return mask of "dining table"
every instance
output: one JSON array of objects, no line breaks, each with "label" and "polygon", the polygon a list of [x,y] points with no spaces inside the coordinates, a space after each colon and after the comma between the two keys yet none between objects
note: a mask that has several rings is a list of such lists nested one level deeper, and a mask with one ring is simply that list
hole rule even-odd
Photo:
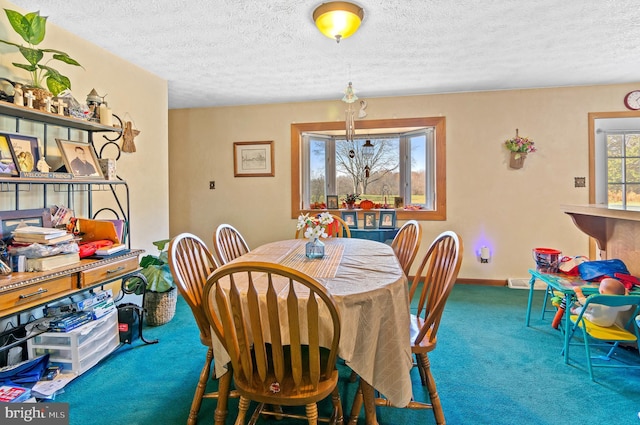
[{"label": "dining table", "polygon": [[[375,241],[351,238],[328,238],[323,240],[325,244],[325,256],[319,259],[310,259],[305,256],[306,239],[281,240],[262,245],[235,259],[230,263],[253,262],[270,262],[290,267],[311,276],[324,286],[334,299],[341,317],[341,333],[338,350],[339,357],[360,377],[365,411],[365,423],[369,425],[377,424],[374,400],[374,390],[385,396],[391,405],[404,407],[412,400],[412,387],[410,373],[412,366],[412,357],[409,330],[410,306],[408,294],[408,281],[390,245]],[[229,356],[221,345],[213,343],[217,376],[226,372],[220,365],[228,364]],[[246,285],[237,281],[241,295],[246,292]],[[325,323],[330,323],[328,316]]]}]

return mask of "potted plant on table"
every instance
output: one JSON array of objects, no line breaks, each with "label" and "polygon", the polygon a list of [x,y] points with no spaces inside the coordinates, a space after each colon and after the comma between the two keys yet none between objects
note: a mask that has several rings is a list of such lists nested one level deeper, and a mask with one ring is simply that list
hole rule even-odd
[{"label": "potted plant on table", "polygon": [[141,273],[146,279],[146,288],[139,284],[141,279],[132,278],[127,283],[127,289],[139,295],[144,294],[144,308],[146,312],[146,321],[149,326],[159,326],[167,323],[174,317],[175,313],[177,298],[177,290],[168,263],[168,253],[166,249],[171,239],[164,239],[153,243],[158,249],[159,255],[144,255],[140,261]]},{"label": "potted plant on table", "polygon": [[[42,49],[35,47],[43,41],[46,33],[46,23],[47,17],[40,16],[39,11],[23,15],[14,10],[4,9],[10,24],[14,30],[28,45],[23,45],[0,39],[0,42],[17,47],[28,63],[12,63],[15,67],[23,69],[29,72],[31,76],[31,83],[24,89],[31,90],[38,100],[42,100],[51,95],[56,96],[63,91],[72,87],[69,79],[48,64],[54,60],[75,66],[81,66],[78,62],[70,57],[67,53],[53,49]],[[39,109],[40,104],[34,103],[34,108]],[[48,55],[52,56],[45,60]]]}]

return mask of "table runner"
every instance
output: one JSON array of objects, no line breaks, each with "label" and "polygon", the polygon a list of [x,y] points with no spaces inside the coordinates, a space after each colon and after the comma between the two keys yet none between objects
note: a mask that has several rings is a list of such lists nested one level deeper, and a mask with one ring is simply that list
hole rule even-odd
[{"label": "table runner", "polygon": [[280,264],[302,272],[316,278],[334,278],[338,267],[342,259],[342,255],[344,251],[344,246],[340,245],[325,245],[325,257],[321,259],[310,259],[305,256],[304,245],[301,250],[295,250],[289,253],[280,263]]}]

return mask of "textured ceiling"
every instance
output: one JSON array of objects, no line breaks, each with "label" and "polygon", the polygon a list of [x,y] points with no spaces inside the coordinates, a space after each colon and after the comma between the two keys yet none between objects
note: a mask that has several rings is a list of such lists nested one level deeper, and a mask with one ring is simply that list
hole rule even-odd
[{"label": "textured ceiling", "polygon": [[169,107],[174,108],[238,105],[340,99],[349,80],[360,98],[406,95],[635,82],[640,81],[640,10],[637,0],[357,0],[365,11],[364,23],[356,34],[338,44],[317,32],[311,17],[314,9],[324,1],[268,0],[124,0],[95,1],[78,0],[9,0],[28,11],[40,10],[53,23],[167,80],[169,85]]}]

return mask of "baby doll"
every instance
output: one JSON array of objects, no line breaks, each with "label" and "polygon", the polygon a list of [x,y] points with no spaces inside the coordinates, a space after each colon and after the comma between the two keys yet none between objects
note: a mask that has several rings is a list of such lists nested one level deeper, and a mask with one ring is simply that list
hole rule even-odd
[{"label": "baby doll", "polygon": [[[629,309],[630,306],[613,307],[596,304],[591,304],[584,313],[583,317],[597,325],[605,327],[611,326],[615,323],[618,313]],[[612,278],[603,278],[599,285],[599,293],[611,295],[627,295],[627,290],[621,282]],[[571,308],[571,313],[578,315],[582,310],[583,306],[586,302],[586,298],[579,286],[574,289],[577,299],[577,304]]]}]

